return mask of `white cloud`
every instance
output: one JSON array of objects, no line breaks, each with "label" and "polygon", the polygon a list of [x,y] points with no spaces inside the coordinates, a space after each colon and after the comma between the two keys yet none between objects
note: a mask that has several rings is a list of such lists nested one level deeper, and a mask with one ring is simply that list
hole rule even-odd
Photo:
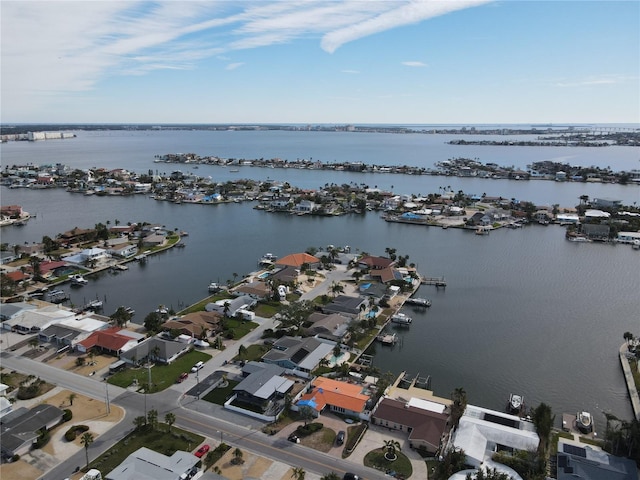
[{"label": "white cloud", "polygon": [[572,81],[559,81],[555,83],[555,86],[560,87],[582,87],[589,86],[612,85],[623,84],[629,81],[637,81],[638,77],[630,77],[625,75],[611,74],[606,74],[608,75],[594,76]]},{"label": "white cloud", "polygon": [[425,67],[428,65],[420,61],[405,61],[400,63],[403,64],[401,65],[412,67]]},{"label": "white cloud", "polygon": [[244,65],[244,62],[235,62],[237,63],[232,63],[227,65],[225,68],[225,70],[230,70],[228,71],[234,70],[238,68],[243,65]]}]

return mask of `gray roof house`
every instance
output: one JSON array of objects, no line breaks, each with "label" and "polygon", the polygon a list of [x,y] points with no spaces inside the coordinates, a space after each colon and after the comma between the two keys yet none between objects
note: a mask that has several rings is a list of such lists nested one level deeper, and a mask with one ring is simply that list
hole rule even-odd
[{"label": "gray roof house", "polygon": [[308,378],[311,371],[317,367],[321,359],[331,353],[335,345],[335,342],[314,337],[303,338],[286,336],[275,342],[271,350],[262,357],[262,362],[278,365],[301,377]]},{"label": "gray roof house", "polygon": [[145,447],[141,447],[129,456],[119,465],[109,473],[104,476],[105,480],[181,480],[189,478],[198,471],[196,464],[201,460],[191,453],[182,451],[176,451],[170,457],[149,449]]},{"label": "gray roof house", "polygon": [[347,331],[351,318],[338,313],[326,314],[319,312],[314,312],[308,317],[308,321],[313,324],[305,330],[310,336],[316,336],[330,340],[339,342],[347,332]]},{"label": "gray roof house", "polygon": [[17,302],[15,303],[4,303],[0,304],[0,321],[5,322],[3,321],[8,320],[18,315],[23,311],[28,310],[34,310],[38,308],[34,305],[30,304],[26,302]]},{"label": "gray roof house", "polygon": [[20,408],[5,415],[0,419],[0,450],[3,457],[11,457],[17,454],[22,455],[28,452],[38,436],[38,431],[44,428],[49,429],[61,422],[64,413],[61,409],[51,405],[45,404],[41,404],[31,409]]},{"label": "gray roof house", "polygon": [[339,295],[332,302],[322,307],[323,312],[328,314],[331,313],[339,313],[348,315],[352,317],[360,315],[360,306],[365,304],[366,300],[362,297],[353,297],[345,295]]},{"label": "gray roof house", "polygon": [[[130,364],[137,364],[142,360],[149,357],[157,358],[159,362],[169,364],[183,354],[187,352],[191,349],[191,344],[174,341],[156,337],[150,337],[121,354],[119,358]],[[153,353],[157,346],[158,350],[157,354]]]},{"label": "gray roof house", "polygon": [[282,399],[286,393],[290,391],[294,384],[293,381],[282,376],[286,371],[286,369],[277,365],[252,361],[247,363],[243,368],[244,380],[234,387],[233,391],[237,395],[236,400],[240,402],[249,404],[260,408],[264,414],[270,415],[280,413],[278,412],[269,412],[270,409],[278,399]]},{"label": "gray roof house", "polygon": [[248,295],[243,295],[236,298],[220,300],[214,303],[209,303],[205,306],[205,310],[210,312],[213,311],[224,314],[226,304],[228,304],[228,311],[227,315],[231,317],[235,316],[241,310],[253,307],[258,301]]},{"label": "gray roof house", "polygon": [[582,444],[576,445],[561,439],[558,444],[557,463],[557,472],[556,479],[561,480],[573,480],[577,479],[588,480],[634,480],[638,478],[635,462],[631,459],[614,456],[604,452],[600,448]]}]

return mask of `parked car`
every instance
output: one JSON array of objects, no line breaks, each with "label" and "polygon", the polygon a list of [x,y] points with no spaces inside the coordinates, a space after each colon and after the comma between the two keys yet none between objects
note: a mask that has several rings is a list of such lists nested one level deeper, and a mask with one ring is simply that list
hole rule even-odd
[{"label": "parked car", "polygon": [[180,374],[177,379],[177,383],[181,383],[188,378],[188,373],[186,372],[184,372]]},{"label": "parked car", "polygon": [[203,368],[204,364],[204,362],[203,361],[199,361],[191,368],[191,372],[194,373]]},{"label": "parked car", "polygon": [[209,451],[210,447],[208,444],[204,444],[196,451],[195,456],[199,458],[203,457],[208,451]]},{"label": "parked car", "polygon": [[345,439],[346,433],[345,431],[339,431],[336,437],[336,444],[339,446],[343,445]]},{"label": "parked car", "polygon": [[349,472],[348,472],[344,474],[343,480],[363,480],[359,476],[353,473]]},{"label": "parked car", "polygon": [[298,436],[294,434],[290,434],[288,437],[288,440],[291,442],[295,443],[299,443],[300,441]]}]

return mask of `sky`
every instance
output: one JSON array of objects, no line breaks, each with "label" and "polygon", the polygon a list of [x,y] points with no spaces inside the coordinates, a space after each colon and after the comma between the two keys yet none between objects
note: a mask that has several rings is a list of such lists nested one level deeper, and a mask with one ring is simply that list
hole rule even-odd
[{"label": "sky", "polygon": [[0,0],[0,123],[112,123],[367,124],[640,123],[640,1],[555,0],[268,0],[62,1]]}]

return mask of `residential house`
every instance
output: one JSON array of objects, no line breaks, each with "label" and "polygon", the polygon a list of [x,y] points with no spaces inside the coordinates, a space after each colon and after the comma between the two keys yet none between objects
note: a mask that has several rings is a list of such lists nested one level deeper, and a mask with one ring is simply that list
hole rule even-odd
[{"label": "residential house", "polygon": [[313,380],[308,392],[301,397],[295,405],[296,410],[304,406],[312,408],[318,417],[326,409],[329,411],[364,420],[369,420],[370,413],[367,408],[370,397],[368,394],[364,393],[362,385],[344,382],[324,377],[318,377]]},{"label": "residential house", "polygon": [[312,201],[308,200],[302,200],[294,206],[294,211],[302,213],[310,213],[314,211],[316,207],[316,203]]},{"label": "residential house", "polygon": [[307,321],[313,324],[304,330],[307,336],[315,336],[337,342],[340,342],[346,334],[351,318],[338,313],[326,314],[319,312],[314,312],[307,318]]},{"label": "residential house", "polygon": [[297,282],[297,278],[299,274],[300,270],[294,266],[286,266],[282,267],[276,267],[271,273],[269,277],[271,279],[276,283],[285,284],[289,284],[293,285]]},{"label": "residential house", "polygon": [[236,397],[233,403],[236,406],[243,403],[251,406],[252,411],[259,410],[261,414],[269,416],[275,416],[279,415],[284,407],[284,396],[291,391],[295,382],[289,379],[284,376],[286,369],[274,364],[269,364],[252,361],[245,364],[242,370],[244,379],[232,389]]},{"label": "residential house", "polygon": [[22,455],[28,452],[39,436],[38,432],[44,429],[49,429],[61,422],[64,413],[61,409],[51,405],[45,404],[41,404],[29,409],[23,407],[8,413],[0,419],[0,438],[2,438],[2,442],[0,442],[0,451],[3,458],[10,458],[16,455]]},{"label": "residential house", "polygon": [[277,266],[290,266],[299,269],[303,264],[307,264],[310,268],[314,268],[320,264],[320,260],[316,257],[307,253],[295,253],[286,256],[276,261],[275,264]]},{"label": "residential house", "polygon": [[123,352],[119,358],[130,364],[137,365],[141,360],[151,358],[155,361],[167,364],[172,363],[176,359],[191,349],[191,344],[168,340],[157,337],[149,337],[138,343],[131,348]]},{"label": "residential house", "polygon": [[452,435],[449,443],[449,447],[463,450],[466,455],[466,463],[476,468],[492,459],[493,455],[498,448],[524,452],[535,451],[539,442],[539,438],[535,431],[534,423],[523,420],[516,416],[471,405],[468,405],[460,421],[458,427]]},{"label": "residential house", "polygon": [[37,306],[26,302],[16,302],[14,303],[3,303],[0,312],[0,322],[5,322],[3,321],[9,320],[17,316],[24,311],[31,310],[37,310]]},{"label": "residential house", "polygon": [[4,416],[12,411],[13,404],[6,398],[6,394],[8,390],[8,385],[0,383],[0,418],[4,417]]},{"label": "residential house", "polygon": [[304,338],[285,336],[276,341],[273,345],[272,349],[262,357],[262,361],[270,364],[274,364],[287,369],[289,372],[301,377],[308,378],[311,371],[318,367],[320,360],[326,357],[333,349],[336,343],[330,341],[312,337]]},{"label": "residential house", "polygon": [[471,226],[487,226],[492,224],[492,217],[484,212],[476,212],[473,216],[468,219],[466,223]]},{"label": "residential house", "polygon": [[607,453],[597,446],[576,443],[570,440],[560,438],[558,443],[557,454],[557,469],[556,476],[557,480],[636,480],[638,476],[635,462],[631,459],[614,456]]},{"label": "residential house", "polygon": [[123,462],[110,472],[104,476],[105,480],[185,480],[191,478],[199,471],[198,463],[202,460],[191,453],[178,450],[170,456],[151,450],[145,447],[141,447],[126,458]]},{"label": "residential house", "polygon": [[622,205],[622,201],[620,200],[610,198],[606,198],[595,198],[591,200],[591,205],[593,208],[600,209],[602,208],[611,210],[611,209],[615,210],[619,209]]},{"label": "residential house", "polygon": [[245,295],[250,297],[258,301],[266,299],[270,296],[271,290],[269,286],[263,281],[258,280],[238,286],[234,290],[235,295]]},{"label": "residential house", "polygon": [[79,264],[83,264],[91,262],[98,264],[101,262],[108,260],[110,256],[107,250],[100,248],[95,247],[83,250],[77,254],[72,255],[63,257],[64,261],[71,263]]},{"label": "residential house", "polygon": [[596,240],[604,240],[608,239],[610,231],[610,226],[605,224],[606,225],[598,224],[582,224],[581,230],[588,238]]},{"label": "residential house", "polygon": [[94,332],[85,339],[76,345],[76,350],[81,353],[87,353],[92,349],[96,349],[103,353],[119,356],[135,347],[145,339],[144,335],[118,327],[112,327]]},{"label": "residential house", "polygon": [[242,313],[239,311],[251,309],[257,302],[256,299],[247,295],[242,295],[232,299],[227,299],[219,300],[214,303],[208,303],[205,307],[206,312],[215,312],[232,317]]},{"label": "residential house", "polygon": [[221,330],[221,323],[222,315],[217,312],[198,311],[187,314],[181,317],[174,317],[162,324],[163,330],[178,330],[182,334],[199,338],[204,334],[209,335],[216,333]]},{"label": "residential house", "polygon": [[339,295],[328,304],[322,307],[322,311],[327,314],[336,313],[346,315],[352,318],[356,317],[362,312],[361,307],[366,305],[367,302],[365,298],[359,296],[357,297],[353,297],[345,295]]},{"label": "residential house", "polygon": [[75,317],[75,313],[66,309],[62,309],[53,305],[48,306],[32,310],[24,309],[19,312],[9,319],[2,322],[2,329],[11,330],[21,334],[37,333],[62,320]]},{"label": "residential house", "polygon": [[395,261],[385,257],[381,257],[375,256],[365,255],[358,260],[358,267],[361,269],[379,270],[388,268],[395,264]]},{"label": "residential house", "polygon": [[411,448],[420,448],[434,454],[440,447],[440,442],[446,427],[448,415],[445,411],[445,406],[441,404],[411,397],[410,401],[402,401],[389,398],[384,398],[378,405],[371,418],[372,424],[386,427],[408,433],[408,438]]},{"label": "residential house", "polygon": [[166,240],[166,236],[155,232],[150,234],[143,237],[142,241],[144,246],[150,247],[163,246]]},{"label": "residential house", "polygon": [[109,319],[106,317],[98,318],[93,314],[83,314],[76,316],[67,318],[38,332],[38,338],[40,342],[46,342],[54,344],[58,349],[63,347],[74,348],[77,343],[86,339],[95,332],[109,328]]}]

